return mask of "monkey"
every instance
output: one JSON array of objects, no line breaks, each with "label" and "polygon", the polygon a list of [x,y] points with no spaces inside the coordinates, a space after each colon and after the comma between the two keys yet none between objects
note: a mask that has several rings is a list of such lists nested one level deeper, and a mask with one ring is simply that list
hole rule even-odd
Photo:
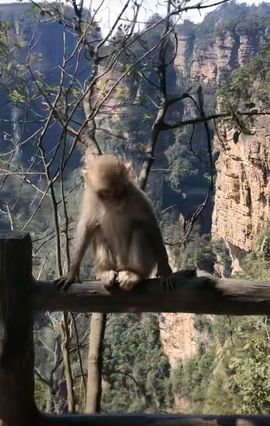
[{"label": "monkey", "polygon": [[141,281],[150,277],[155,268],[157,276],[161,278],[165,286],[172,287],[171,276],[172,272],[168,260],[168,256],[151,202],[147,196],[133,181],[131,177],[131,163],[125,162],[110,153],[95,157],[85,156],[85,185],[80,215],[77,227],[76,243],[70,269],[67,275],[56,281],[57,286],[65,290],[74,282],[80,282],[79,277],[80,264],[89,245],[91,242],[94,251],[96,272],[97,278],[101,280],[107,288],[118,285],[124,290],[131,290]]}]

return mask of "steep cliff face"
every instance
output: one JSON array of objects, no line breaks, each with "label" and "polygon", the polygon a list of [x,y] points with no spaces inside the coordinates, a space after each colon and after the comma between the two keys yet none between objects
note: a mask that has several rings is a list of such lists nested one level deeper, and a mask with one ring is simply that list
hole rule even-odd
[{"label": "steep cliff face", "polygon": [[249,7],[243,4],[238,4],[234,2],[230,2],[208,14],[201,24],[194,24],[187,20],[177,26],[177,30],[179,42],[175,63],[176,68],[181,76],[206,84],[219,84],[225,76],[235,68],[243,66],[249,61],[251,57],[257,54],[265,43],[270,40],[270,8],[269,4],[264,3],[258,6]]},{"label": "steep cliff face", "polygon": [[[227,257],[231,256],[232,266],[227,258],[228,265],[224,266],[224,259],[217,252],[217,257],[220,261],[218,274],[222,275],[239,270],[241,266],[241,260],[246,253],[254,248],[256,236],[265,224],[270,212],[270,122],[269,118],[261,118],[255,122],[255,134],[248,136],[242,135],[239,139],[237,145],[233,140],[233,130],[227,132],[222,143],[217,137],[214,142],[215,150],[219,152],[219,158],[216,164],[217,174],[215,200],[212,227],[212,235],[214,240],[224,240],[229,249],[229,256],[226,248],[222,247]],[[212,87],[216,87],[222,84],[225,77],[238,67],[243,67],[248,64],[252,57],[258,54],[265,43],[269,40],[270,28],[270,21],[260,17],[249,16],[246,22],[243,16],[239,17],[243,11],[241,6],[235,4],[221,7],[218,17],[214,12],[207,22],[196,26],[187,20],[177,28],[178,36],[178,48],[175,60],[175,66],[179,76],[185,80],[196,81]],[[198,340],[194,326],[194,315],[174,314],[167,314],[162,317],[161,330],[161,338],[163,347],[173,369],[179,362],[193,358],[198,349]],[[183,412],[187,401],[178,400],[176,395],[175,404]],[[270,18],[270,8],[264,11]],[[254,13],[262,13],[255,6]],[[253,99],[257,106],[259,100]],[[248,13],[245,7],[243,12]]]},{"label": "steep cliff face", "polygon": [[175,65],[180,74],[186,77],[205,83],[212,83],[219,84],[229,72],[238,67],[243,66],[249,61],[251,57],[258,53],[268,38],[268,34],[262,31],[259,37],[249,33],[240,35],[234,32],[228,31],[221,35],[217,35],[213,41],[203,45],[197,41],[194,41],[194,35],[182,33],[180,28],[179,42]]},{"label": "steep cliff face", "polygon": [[[197,354],[198,344],[196,337],[194,325],[195,316],[194,314],[170,313],[163,313],[160,317],[160,338],[163,349],[169,360],[172,369],[178,368],[179,362],[191,359]],[[170,260],[170,264],[174,272],[178,270],[178,262],[177,257],[169,247],[168,252]],[[177,406],[179,406],[180,402],[177,402]]]},{"label": "steep cliff face", "polygon": [[180,361],[191,359],[196,355],[198,346],[194,333],[194,319],[195,315],[191,314],[179,314],[167,313],[162,315],[162,319],[160,323],[160,333],[162,345],[165,353],[168,357],[172,368],[176,368]]},{"label": "steep cliff face", "polygon": [[233,262],[233,270],[237,271],[241,264],[242,256],[255,248],[256,237],[266,223],[270,215],[270,120],[266,117],[261,117],[256,120],[254,128],[255,135],[242,135],[236,144],[233,140],[233,130],[227,132],[224,144],[217,137],[214,142],[216,148],[219,152],[219,157],[216,163],[217,174],[215,200],[212,227],[212,235],[215,240],[223,239],[228,245]]}]

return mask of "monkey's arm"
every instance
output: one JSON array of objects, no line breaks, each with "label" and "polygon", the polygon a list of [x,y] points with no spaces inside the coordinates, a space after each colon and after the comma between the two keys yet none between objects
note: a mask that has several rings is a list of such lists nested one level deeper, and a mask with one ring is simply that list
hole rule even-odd
[{"label": "monkey's arm", "polygon": [[157,262],[157,276],[161,277],[166,288],[173,288],[170,278],[172,271],[168,260],[168,256],[163,240],[161,232],[154,213],[151,216],[151,220],[147,221],[146,227],[146,231],[150,240],[152,246],[156,256]]},{"label": "monkey's arm", "polygon": [[86,251],[91,241],[95,228],[96,228],[94,224],[90,224],[84,221],[80,221],[78,225],[77,232],[77,239],[71,264],[68,274],[55,281],[57,287],[62,289],[67,290],[72,283],[76,282],[80,282],[79,274],[80,266]]}]

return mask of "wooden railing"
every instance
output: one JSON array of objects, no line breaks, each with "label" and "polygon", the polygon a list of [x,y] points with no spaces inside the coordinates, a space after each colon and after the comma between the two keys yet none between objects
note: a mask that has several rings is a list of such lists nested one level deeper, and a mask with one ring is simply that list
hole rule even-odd
[{"label": "wooden railing", "polygon": [[100,426],[191,426],[200,425],[247,426],[270,425],[270,416],[209,416],[165,415],[95,415],[89,416],[69,415],[59,416],[45,415],[37,410],[34,399],[34,358],[33,335],[33,314],[37,311],[108,312],[184,312],[222,314],[270,314],[270,282],[252,282],[230,279],[219,279],[203,273],[196,275],[196,271],[183,271],[173,274],[174,290],[165,292],[159,279],[147,280],[131,292],[125,292],[118,289],[109,292],[98,282],[75,284],[66,292],[59,292],[51,282],[35,281],[32,277],[32,251],[30,235],[23,233],[2,233],[0,235],[0,425],[11,426],[83,425]]}]

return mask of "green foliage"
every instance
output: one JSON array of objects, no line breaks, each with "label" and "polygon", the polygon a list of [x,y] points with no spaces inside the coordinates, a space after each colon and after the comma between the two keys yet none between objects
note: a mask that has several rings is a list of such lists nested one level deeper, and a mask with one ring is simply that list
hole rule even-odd
[{"label": "green foliage", "polygon": [[194,39],[198,48],[202,52],[202,56],[215,41],[217,36],[223,38],[231,34],[237,39],[242,35],[248,35],[259,42],[263,38],[269,39],[270,18],[269,15],[270,9],[268,4],[264,3],[258,6],[253,5],[251,8],[245,4],[238,4],[231,0],[230,2],[222,5],[212,12],[208,13],[208,14],[200,25],[193,26],[188,22],[179,26],[180,31],[186,35],[189,35],[190,39],[194,42]]},{"label": "green foliage", "polygon": [[202,347],[194,358],[180,364],[175,371],[173,377],[174,391],[180,396],[184,398],[187,397],[192,406],[191,410],[197,413],[202,412],[202,408],[205,400],[205,392],[210,381],[215,367],[215,355],[214,348],[212,345],[206,350]]},{"label": "green foliage", "polygon": [[198,173],[198,169],[192,166],[195,161],[196,161],[192,155],[189,147],[184,140],[178,140],[171,146],[167,150],[165,154],[167,158],[170,165],[170,172],[168,175],[168,180],[172,188],[176,190],[180,190],[181,186],[182,179],[188,175],[195,175]]},{"label": "green foliage", "polygon": [[269,373],[269,354],[268,325],[263,317],[221,317],[215,320],[213,327],[218,360],[217,365],[209,386],[203,412],[208,413],[218,410],[222,414],[227,414],[233,412],[240,414],[265,414],[269,408],[269,384],[266,378]]},{"label": "green foliage", "polygon": [[48,412],[48,405],[50,404],[51,396],[50,389],[48,385],[35,376],[35,401],[39,410],[43,412]]},{"label": "green foliage", "polygon": [[243,278],[254,280],[258,279],[265,280],[269,280],[270,278],[270,262],[264,259],[263,254],[259,252],[252,252],[248,254],[247,254],[243,262],[243,263],[242,267],[243,271],[240,275],[240,277],[245,277]]},{"label": "green foliage", "polygon": [[156,315],[152,314],[136,315],[125,314],[121,315],[112,315],[109,320],[109,325],[106,329],[104,348],[104,364],[103,368],[104,388],[102,403],[102,409],[106,412],[118,411],[123,412],[145,411],[150,412],[168,410],[172,403],[172,393],[170,375],[170,367],[167,358],[163,352],[160,342],[158,320]]},{"label": "green foliage", "polygon": [[183,229],[182,225],[177,218],[174,211],[173,213],[166,212],[162,214],[160,221],[163,233],[166,237],[166,242],[172,244],[169,248],[172,261],[177,270],[184,269],[194,269],[199,268],[211,272],[213,272],[214,263],[216,262],[216,256],[213,250],[210,235],[205,234],[201,234],[200,226],[196,223],[190,236],[184,245],[181,243],[183,239]]},{"label": "green foliage", "polygon": [[216,34],[221,37],[228,32],[238,35],[244,35],[248,34],[250,38],[258,38],[263,35],[270,29],[270,16],[263,16],[255,13],[255,14],[248,15],[247,13],[239,13],[224,22],[217,27]]},{"label": "green foliage", "polygon": [[248,65],[234,70],[226,80],[219,93],[221,100],[221,104],[223,108],[236,110],[242,104],[254,100],[255,104],[260,100],[266,107],[270,102],[269,94],[270,74],[269,70],[270,68],[270,44],[266,44],[261,51],[259,55],[252,58]]},{"label": "green foliage", "polygon": [[270,262],[268,257],[265,257],[264,250],[264,246],[265,242],[269,248],[270,240],[270,227],[268,222],[261,232],[257,235],[256,240],[256,246],[254,251],[247,254],[243,261],[242,267],[242,271],[239,276],[246,279],[255,280],[270,280]]},{"label": "green foliage", "polygon": [[202,235],[199,240],[196,263],[197,268],[210,272],[213,272],[214,268],[214,264],[215,264],[217,260],[213,245],[213,243],[208,235]]},{"label": "green foliage", "polygon": [[[220,316],[213,321],[212,332],[215,348],[217,363],[215,370],[208,387],[206,399],[202,408],[203,413],[210,413],[218,410],[219,414],[227,414],[233,412],[240,414],[265,414],[269,412],[270,404],[270,386],[267,378],[270,373],[270,362],[269,322],[267,317],[230,317]],[[269,261],[265,260],[260,248],[263,240],[269,235],[270,229],[268,225],[257,238],[257,250],[247,255],[242,266],[243,267],[242,278],[254,280],[259,279],[269,279],[270,273]],[[224,256],[224,244],[218,242],[217,251],[221,257]]]},{"label": "green foliage", "polygon": [[146,102],[146,98],[144,96],[140,95],[139,96],[138,95],[134,101],[133,100],[133,105],[139,106],[144,104]]},{"label": "green foliage", "polygon": [[211,380],[216,364],[216,357],[214,341],[210,336],[212,336],[213,319],[206,315],[199,315],[195,317],[194,328],[194,333],[196,333],[197,341],[200,342],[199,345],[198,351],[195,357],[186,361],[182,361],[174,371],[173,378],[173,384],[175,393],[183,398],[188,398],[190,405],[190,410],[197,413],[202,412],[204,407],[206,390]]},{"label": "green foliage", "polygon": [[6,57],[9,53],[8,47],[6,43],[1,36],[0,41],[0,57]]},{"label": "green foliage", "polygon": [[231,379],[230,388],[233,393],[238,395],[238,403],[236,409],[236,414],[265,414],[269,413],[270,405],[270,383],[268,379],[270,372],[270,342],[264,336],[258,336],[246,341],[243,347],[246,356],[244,358],[232,357],[229,366],[232,373]]},{"label": "green foliage", "polygon": [[[241,414],[268,414],[270,407],[270,385],[268,379],[270,372],[270,360],[269,321],[267,317],[249,316],[237,317],[219,316],[214,318],[205,315],[201,315],[196,318],[195,329],[200,335],[197,339],[200,343],[198,354],[192,359],[180,364],[173,377],[174,390],[181,398],[187,398],[190,405],[189,411],[205,414],[217,413],[222,414],[236,413]],[[270,227],[266,226],[257,238],[257,247],[256,251],[247,255],[244,261],[241,277],[254,280],[259,279],[269,280],[270,274],[270,262],[265,259],[261,247],[263,243],[270,233]],[[213,248],[226,268],[230,267],[230,260],[228,251],[223,241],[214,241]]]},{"label": "green foliage", "polygon": [[20,103],[24,103],[26,99],[24,94],[23,94],[17,91],[19,90],[13,89],[15,90],[11,90],[9,94],[10,101],[14,104]]},{"label": "green foliage", "polygon": [[125,64],[123,72],[124,71],[128,77],[131,77],[133,74],[134,73],[132,64],[127,64],[129,63]]},{"label": "green foliage", "polygon": [[[187,395],[191,406],[190,410],[206,414],[216,413],[223,414],[235,413],[240,414],[266,414],[270,407],[270,386],[267,378],[270,373],[270,363],[269,320],[264,317],[235,317],[221,316],[212,318],[204,315],[197,318],[195,328],[199,334],[199,352],[193,359],[181,364],[177,370],[174,380],[174,388],[183,398]],[[269,279],[270,273],[270,262],[265,259],[261,250],[262,243],[269,235],[270,229],[268,225],[257,238],[257,250],[247,255],[244,262],[241,277],[254,280],[259,279]],[[223,240],[213,242],[213,248],[226,268],[230,268],[230,256]]]},{"label": "green foliage", "polygon": [[219,260],[226,270],[230,270],[231,266],[231,259],[229,251],[223,239],[219,239],[221,240],[216,240],[212,242],[214,252],[219,256]]},{"label": "green foliage", "polygon": [[[169,172],[167,176],[167,180],[172,188],[176,191],[179,191],[181,188],[183,180],[186,177],[197,176],[201,170],[205,165],[204,160],[199,159],[194,155],[192,143],[194,144],[195,137],[191,138],[193,132],[191,127],[184,127],[176,130],[175,135],[175,142],[169,146],[165,153],[167,159],[169,164]],[[201,155],[202,153],[201,159],[205,158],[204,153],[200,145]],[[194,145],[197,147],[198,143]]]},{"label": "green foliage", "polygon": [[153,117],[152,114],[148,113],[145,113],[143,117],[143,122],[147,122],[152,120]]},{"label": "green foliage", "polygon": [[180,364],[173,377],[174,390],[179,396],[188,398],[190,405],[190,411],[205,414],[229,414],[233,413],[242,414],[265,414],[269,411],[270,393],[268,377],[270,372],[269,358],[270,354],[270,345],[268,337],[269,329],[268,320],[263,317],[229,317],[225,316],[213,317],[202,315],[197,318],[195,327],[199,334],[198,342],[200,342],[198,354],[192,359]]}]

